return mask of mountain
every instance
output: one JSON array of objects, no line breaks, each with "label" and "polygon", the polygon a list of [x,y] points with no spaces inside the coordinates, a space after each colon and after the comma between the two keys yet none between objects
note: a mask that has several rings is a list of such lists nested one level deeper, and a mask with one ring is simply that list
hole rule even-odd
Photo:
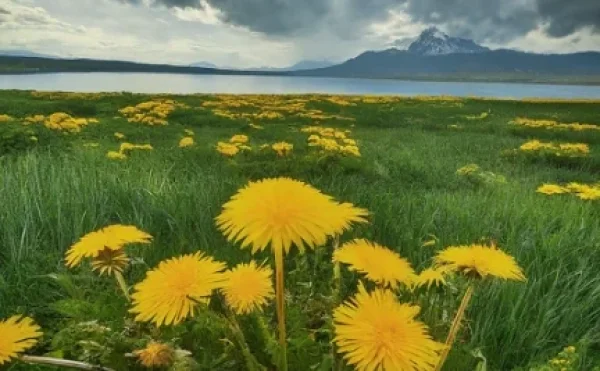
[{"label": "mountain", "polygon": [[283,70],[288,71],[294,71],[305,70],[318,69],[322,68],[329,67],[335,64],[334,62],[323,60],[302,60],[293,65],[283,69]]},{"label": "mountain", "polygon": [[[547,77],[552,76],[552,80],[574,80],[573,76],[600,75],[600,52],[585,52],[570,54],[537,54],[504,49],[492,50],[477,44],[471,40],[453,37],[447,35],[435,28],[429,28],[410,44],[407,50],[392,48],[380,51],[368,51],[335,66],[313,70],[295,72],[294,74],[316,76],[416,79],[435,80],[528,81],[548,80]],[[556,76],[572,77],[555,79]]]},{"label": "mountain", "polygon": [[25,57],[48,58],[60,59],[59,58],[59,57],[43,54],[38,53],[27,50],[19,49],[11,49],[9,50],[0,50],[0,56],[4,56]]},{"label": "mountain", "polygon": [[413,78],[439,79],[444,80],[452,76],[460,76],[466,80],[472,79],[476,75],[481,77],[497,75],[513,75],[519,77],[532,77],[538,75],[600,75],[600,52],[588,52],[569,54],[538,54],[528,53],[511,50],[493,50],[477,53],[458,53],[435,55],[422,55],[396,49],[389,49],[377,52],[373,51],[366,52],[341,64],[327,68],[309,71],[303,71],[302,74],[316,76],[359,77],[386,78]]},{"label": "mountain", "polygon": [[479,53],[489,51],[488,48],[478,45],[474,41],[467,39],[455,37],[451,37],[434,27],[431,27],[422,32],[418,38],[408,47],[408,51],[415,54],[424,55],[440,55],[458,53]]},{"label": "mountain", "polygon": [[188,65],[191,67],[212,68],[216,69],[220,68],[218,66],[214,64],[209,62],[201,61],[202,62],[198,62]]}]

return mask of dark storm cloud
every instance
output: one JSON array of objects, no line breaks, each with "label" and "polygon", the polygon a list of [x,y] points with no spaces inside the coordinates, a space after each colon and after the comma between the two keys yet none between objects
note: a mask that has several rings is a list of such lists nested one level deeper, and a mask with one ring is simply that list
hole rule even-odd
[{"label": "dark storm cloud", "polygon": [[[327,28],[342,36],[353,37],[362,31],[364,26],[373,22],[384,20],[388,11],[402,6],[414,21],[442,26],[451,34],[486,41],[504,42],[525,34],[542,24],[546,25],[548,34],[556,37],[568,35],[583,27],[589,26],[596,32],[600,31],[600,0],[518,0],[496,1],[474,0],[204,0],[212,7],[220,10],[223,21],[273,36],[287,36],[302,33],[315,32],[323,28]],[[203,8],[203,0],[151,0],[152,4],[183,8],[189,7]],[[144,0],[116,0],[140,5]]]},{"label": "dark storm cloud", "polygon": [[539,13],[543,20],[548,22],[549,26],[547,30],[550,35],[558,37],[569,35],[581,27],[590,26],[596,32],[600,32],[600,0],[538,0],[537,5]]}]

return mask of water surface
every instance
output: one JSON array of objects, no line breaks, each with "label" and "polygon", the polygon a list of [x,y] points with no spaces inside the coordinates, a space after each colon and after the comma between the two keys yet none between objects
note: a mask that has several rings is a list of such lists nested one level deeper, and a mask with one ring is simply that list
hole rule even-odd
[{"label": "water surface", "polygon": [[543,84],[460,82],[432,82],[346,78],[271,76],[198,75],[158,73],[50,73],[47,74],[0,75],[0,89],[10,89],[83,92],[106,92],[125,91],[137,93],[221,93],[244,94],[301,94],[305,93],[348,94],[405,95],[434,95],[475,96],[509,98],[543,97],[552,98],[600,98],[600,86],[555,85]]}]

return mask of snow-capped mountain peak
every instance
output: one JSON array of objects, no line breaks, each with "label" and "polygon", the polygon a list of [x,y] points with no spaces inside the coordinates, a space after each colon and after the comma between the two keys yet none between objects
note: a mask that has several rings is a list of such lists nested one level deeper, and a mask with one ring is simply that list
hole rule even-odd
[{"label": "snow-capped mountain peak", "polygon": [[437,55],[459,53],[478,53],[487,51],[490,49],[477,44],[471,40],[449,36],[435,27],[431,27],[422,32],[420,36],[409,46],[408,51],[416,54],[425,55]]}]

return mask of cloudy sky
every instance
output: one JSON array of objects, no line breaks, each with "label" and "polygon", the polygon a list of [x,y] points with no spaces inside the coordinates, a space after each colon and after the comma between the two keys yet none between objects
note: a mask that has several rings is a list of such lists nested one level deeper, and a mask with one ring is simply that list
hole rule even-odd
[{"label": "cloudy sky", "polygon": [[62,56],[128,60],[163,63],[186,64],[202,61],[233,67],[286,66],[301,60],[323,60],[340,61],[357,55],[366,50],[384,49],[394,45],[405,45],[405,40],[415,37],[425,28],[434,25],[453,36],[467,37],[492,48],[506,47],[538,52],[568,52],[600,49],[600,0],[308,0],[0,0],[0,50],[24,49],[40,53]]}]

